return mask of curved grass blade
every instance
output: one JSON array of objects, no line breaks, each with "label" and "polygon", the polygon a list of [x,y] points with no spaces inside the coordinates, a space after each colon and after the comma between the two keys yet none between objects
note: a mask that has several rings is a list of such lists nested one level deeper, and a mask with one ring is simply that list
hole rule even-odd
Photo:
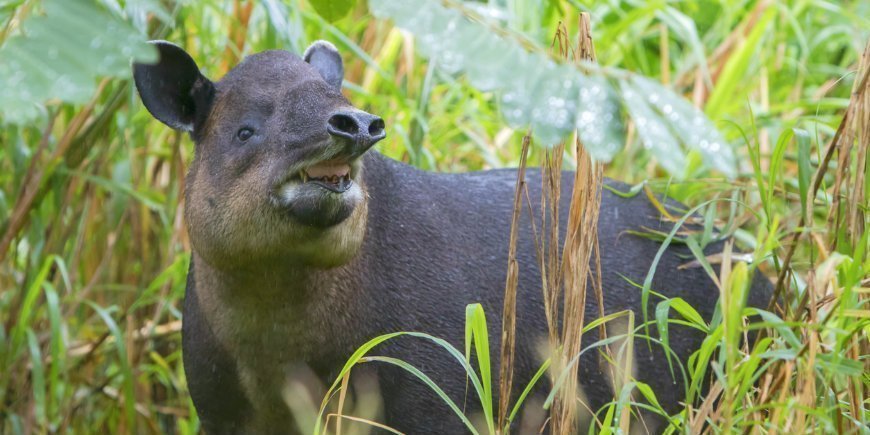
[{"label": "curved grass blade", "polygon": [[321,405],[314,431],[315,435],[321,433],[321,423],[327,404],[332,392],[336,389],[347,372],[351,370],[353,366],[360,362],[364,355],[378,345],[388,340],[403,336],[409,336],[428,340],[445,349],[463,368],[470,379],[481,402],[484,403],[484,391],[479,378],[473,368],[460,352],[446,341],[428,334],[417,332],[396,332],[379,336],[370,340],[358,348],[350,358],[340,372],[336,375],[336,380],[327,392]]},{"label": "curved grass blade", "polygon": [[528,395],[541,377],[545,374],[551,363],[551,359],[547,358],[526,386],[518,398],[507,420],[508,423],[504,429],[504,433],[508,433],[508,430],[515,417]]},{"label": "curved grass blade", "polygon": [[489,349],[488,333],[485,313],[480,303],[474,304],[469,304],[466,308],[466,360],[470,362],[470,349],[473,342],[483,389],[482,406],[488,428],[491,433],[495,432],[493,417],[493,403],[491,373],[491,363]]},{"label": "curved grass blade", "polygon": [[381,356],[370,356],[362,359],[364,360],[385,362],[399,367],[407,371],[426,384],[432,391],[436,393],[443,402],[448,405],[466,426],[472,434],[478,435],[479,433],[471,422],[463,413],[456,404],[447,395],[432,379],[415,367],[408,363],[399,359]]}]

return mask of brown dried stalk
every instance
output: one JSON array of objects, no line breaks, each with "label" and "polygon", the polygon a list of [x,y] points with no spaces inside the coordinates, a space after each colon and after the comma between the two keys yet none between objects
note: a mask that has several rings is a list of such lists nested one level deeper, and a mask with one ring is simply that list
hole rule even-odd
[{"label": "brown dried stalk", "polygon": [[[577,165],[571,196],[565,243],[563,247],[561,265],[562,288],[564,289],[563,322],[559,355],[561,362],[557,367],[563,370],[571,359],[582,350],[582,329],[585,318],[586,293],[592,257],[597,253],[597,228],[601,197],[601,184],[603,176],[603,165],[593,162],[575,133]],[[560,400],[554,404],[551,414],[552,433],[577,433],[578,378],[576,369],[572,368],[560,390]],[[591,35],[590,17],[588,13],[580,14],[577,60],[595,61],[595,55]],[[597,281],[600,285],[600,260],[596,258]],[[560,167],[549,167],[550,172],[559,171]],[[559,203],[556,195],[553,201]]]},{"label": "brown dried stalk", "polygon": [[[544,153],[542,164],[542,190],[541,207],[543,256],[541,260],[542,288],[548,327],[548,343],[552,362],[550,370],[551,381],[553,385],[559,374],[565,367],[564,360],[561,356],[561,340],[559,328],[559,298],[562,292],[562,278],[559,261],[559,203],[561,191],[561,175],[562,157],[564,153],[564,144],[560,143]],[[566,412],[563,395],[558,395],[554,401],[550,410],[550,432],[556,434],[563,433],[562,417]],[[567,57],[570,51],[570,39],[564,23],[560,22],[553,40],[553,48],[557,49],[562,57]]]},{"label": "brown dried stalk", "polygon": [[508,268],[505,286],[505,295],[503,307],[503,318],[500,357],[498,427],[496,428],[498,434],[506,427],[511,395],[515,346],[516,312],[516,298],[518,279],[518,265],[516,253],[516,245],[518,234],[523,192],[525,191],[525,172],[531,132],[527,132],[523,138],[521,155],[516,184],[509,243]]}]

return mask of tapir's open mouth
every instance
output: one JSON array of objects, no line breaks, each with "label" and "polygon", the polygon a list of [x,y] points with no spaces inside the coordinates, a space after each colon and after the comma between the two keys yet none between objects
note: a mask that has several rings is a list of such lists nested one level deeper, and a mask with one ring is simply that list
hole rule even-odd
[{"label": "tapir's open mouth", "polygon": [[347,218],[364,199],[365,192],[361,183],[362,159],[350,159],[345,156],[326,160],[307,162],[302,162],[287,172],[270,196],[271,203],[293,218],[296,222],[320,228],[326,228],[337,224]]},{"label": "tapir's open mouth", "polygon": [[353,182],[351,178],[351,167],[348,163],[330,162],[322,162],[301,170],[300,169],[299,176],[303,183],[310,183],[318,185],[333,192],[342,193],[346,191],[351,187]]}]

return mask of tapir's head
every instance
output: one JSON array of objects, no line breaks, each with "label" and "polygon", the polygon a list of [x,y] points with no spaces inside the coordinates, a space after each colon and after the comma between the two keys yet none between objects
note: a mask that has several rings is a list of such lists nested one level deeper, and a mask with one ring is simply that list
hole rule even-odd
[{"label": "tapir's head", "polygon": [[134,78],[142,101],[153,116],[174,129],[190,132],[195,142],[195,156],[187,178],[186,217],[194,250],[213,266],[223,269],[270,263],[283,258],[313,266],[331,267],[347,262],[357,252],[364,236],[367,210],[366,188],[361,176],[363,153],[385,136],[383,119],[354,108],[340,92],[344,70],[340,55],[330,43],[319,41],[308,48],[302,58],[285,51],[268,51],[250,56],[215,83],[204,77],[189,54],[169,42],[154,42],[160,54],[157,64],[134,64]]}]

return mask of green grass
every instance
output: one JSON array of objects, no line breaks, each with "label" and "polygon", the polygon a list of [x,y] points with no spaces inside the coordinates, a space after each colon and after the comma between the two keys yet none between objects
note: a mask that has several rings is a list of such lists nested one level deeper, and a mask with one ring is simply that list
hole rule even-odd
[{"label": "green grass", "polygon": [[[652,345],[667,345],[666,326],[677,321],[705,331],[707,340],[684,368],[672,360],[672,370],[685,370],[691,406],[669,417],[679,431],[690,432],[705,425],[714,432],[865,433],[870,416],[870,293],[867,220],[870,165],[866,165],[867,137],[853,139],[824,166],[827,147],[846,113],[860,55],[870,36],[870,3],[859,1],[676,1],[494,0],[488,3],[506,12],[508,28],[547,48],[561,19],[574,35],[580,10],[591,12],[598,63],[633,71],[666,84],[701,108],[736,148],[741,175],[729,182],[703,165],[697,153],[688,154],[685,168],[668,174],[631,129],[624,148],[604,169],[608,176],[639,185],[694,207],[735,242],[733,253],[753,253],[750,263],[737,262],[716,278],[724,298],[720,314],[708,324],[680,299],[663,300],[650,286],[637,283],[658,309],[627,321],[627,313],[604,320],[623,323],[624,332],[597,343],[584,342],[585,352],[597,352],[607,345],[618,351],[611,362],[618,367],[632,363],[628,337],[649,337]],[[4,123],[0,135],[0,360],[0,433],[195,433],[200,429],[188,396],[181,360],[179,320],[190,248],[182,216],[185,168],[194,153],[190,139],[154,121],[141,105],[127,77],[99,77],[83,103],[49,101],[41,117],[21,124]],[[131,13],[135,1],[103,1],[101,5],[119,4],[126,22],[147,18],[148,36],[181,43],[215,80],[243,55],[275,47],[299,51],[315,38],[333,41],[345,56],[348,98],[362,108],[385,117],[390,135],[378,148],[385,154],[426,169],[452,172],[518,165],[522,130],[509,128],[500,115],[496,96],[473,89],[466,79],[434,70],[417,52],[413,35],[369,16],[361,0],[346,17],[329,24],[305,0],[162,2],[164,14]],[[462,363],[484,408],[495,412],[496,373],[490,373],[481,345],[487,341],[482,311],[470,308],[466,349],[445,349],[444,357]],[[607,432],[625,425],[622,414],[657,408],[654,390],[627,378],[610,405],[597,412],[592,431]],[[783,278],[782,309],[763,312],[744,307],[741,293],[752,274]],[[41,11],[40,0],[0,2],[0,48],[26,29],[27,20]],[[713,238],[710,226],[706,232],[654,236],[698,250]],[[747,329],[762,330],[766,336],[750,349],[739,345]],[[497,428],[490,413],[482,424],[466,415],[475,430],[490,432]],[[870,123],[866,105],[851,114],[865,129]],[[701,383],[711,380],[713,394],[701,398]],[[366,363],[403,365],[402,361],[368,359]],[[529,165],[539,165],[542,154],[533,150]],[[750,325],[743,320],[757,313],[764,321]],[[346,420],[345,431],[364,426]],[[669,210],[677,220],[686,212]]]}]

